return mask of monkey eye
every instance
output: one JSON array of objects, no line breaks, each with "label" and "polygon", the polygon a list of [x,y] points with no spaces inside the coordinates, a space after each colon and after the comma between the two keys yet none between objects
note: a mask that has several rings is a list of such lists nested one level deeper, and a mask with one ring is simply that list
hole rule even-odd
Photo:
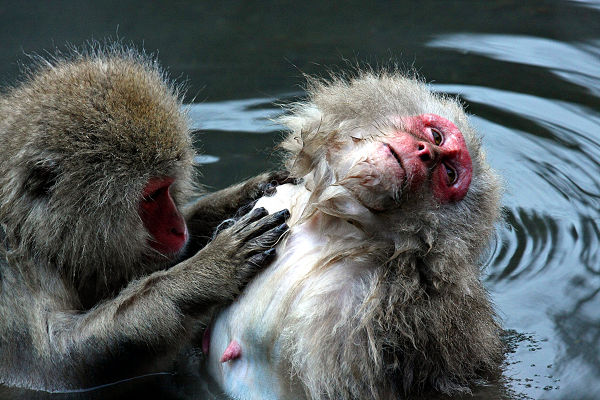
[{"label": "monkey eye", "polygon": [[438,129],[434,128],[430,128],[434,141],[435,145],[439,145],[438,146],[442,144],[444,138],[442,134]]},{"label": "monkey eye", "polygon": [[354,143],[357,143],[363,140],[364,139],[362,133],[355,133],[351,135],[351,138]]},{"label": "monkey eye", "polygon": [[46,197],[50,195],[53,187],[56,183],[58,178],[57,165],[54,161],[49,161],[45,160],[39,162],[34,165],[25,181],[25,187],[32,196],[39,198]]},{"label": "monkey eye", "polygon": [[168,188],[164,187],[162,187],[143,197],[143,201],[147,203],[153,202]]},{"label": "monkey eye", "polygon": [[449,185],[453,185],[457,181],[458,175],[455,170],[446,164],[444,163],[443,165],[446,171],[447,176]]}]

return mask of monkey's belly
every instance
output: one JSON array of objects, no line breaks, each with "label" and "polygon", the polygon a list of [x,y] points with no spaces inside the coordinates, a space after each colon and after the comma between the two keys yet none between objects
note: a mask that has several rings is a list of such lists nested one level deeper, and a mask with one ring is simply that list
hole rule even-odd
[{"label": "monkey's belly", "polygon": [[[280,317],[282,300],[291,287],[305,274],[303,268],[297,265],[297,257],[311,257],[311,252],[316,253],[319,246],[313,235],[308,234],[300,228],[292,232],[284,247],[279,248],[276,260],[249,284],[242,295],[231,305],[219,313],[212,326],[208,359],[208,368],[211,375],[226,393],[236,399],[299,399],[304,397],[303,392],[294,390],[289,383],[289,375],[281,376],[281,372],[288,370],[282,366],[281,354],[278,337],[279,330],[276,323]],[[299,200],[308,194],[302,186],[281,185],[274,196],[259,200],[256,207],[264,207],[271,213],[287,208],[291,211],[290,222],[299,215],[298,203],[306,203]],[[233,341],[239,346],[237,353],[229,353],[236,357],[222,363],[224,354]],[[297,253],[300,248],[302,254]]]}]

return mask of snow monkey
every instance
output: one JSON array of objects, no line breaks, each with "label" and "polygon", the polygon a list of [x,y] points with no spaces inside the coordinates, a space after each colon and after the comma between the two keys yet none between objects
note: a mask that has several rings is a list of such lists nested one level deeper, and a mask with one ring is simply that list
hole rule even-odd
[{"label": "snow monkey", "polygon": [[[271,180],[266,174],[205,197],[183,209],[195,193],[193,151],[186,115],[181,109],[181,97],[178,90],[152,58],[121,45],[95,46],[47,61],[41,60],[18,85],[5,91],[0,98],[0,377],[1,384],[48,390],[78,388],[110,382],[162,368],[188,339],[196,317],[205,317],[210,308],[232,300],[251,277],[275,257],[274,244],[286,230],[287,210],[269,214],[264,208],[256,208],[204,245],[218,223],[232,216],[239,207],[260,196],[262,182]],[[181,258],[188,247],[187,260]]]},{"label": "snow monkey", "polygon": [[272,210],[287,208],[291,212],[289,233],[280,244],[275,261],[256,278],[233,304],[220,312],[204,335],[203,349],[208,355],[206,369],[220,388],[234,399],[394,399],[431,390],[447,393],[466,391],[477,381],[496,376],[503,355],[498,322],[480,278],[480,264],[500,214],[501,183],[498,177],[488,165],[478,137],[458,101],[429,91],[423,83],[395,72],[361,72],[353,77],[310,82],[307,101],[294,104],[280,120],[290,131],[281,146],[287,152],[286,165],[292,177],[301,178],[301,185],[280,185],[273,196],[260,198],[256,206]]}]

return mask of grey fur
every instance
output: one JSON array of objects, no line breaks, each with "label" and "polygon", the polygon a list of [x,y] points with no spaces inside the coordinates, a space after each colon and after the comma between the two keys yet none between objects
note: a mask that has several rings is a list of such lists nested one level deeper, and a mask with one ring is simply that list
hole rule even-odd
[{"label": "grey fur", "polygon": [[39,59],[20,83],[0,96],[0,221],[4,238],[0,251],[0,383],[37,389],[54,390],[94,385],[165,367],[191,333],[192,315],[204,317],[212,306],[230,301],[247,281],[273,257],[268,250],[279,238],[285,216],[248,215],[221,232],[203,249],[217,224],[260,193],[259,184],[271,181],[272,175],[264,175],[200,199],[184,211],[192,238],[188,251],[191,257],[179,263],[151,250],[138,210],[142,189],[151,177],[169,176],[177,179],[170,189],[176,205],[186,204],[196,191],[193,170],[193,152],[186,114],[182,112],[179,89],[169,81],[154,59],[118,44],[104,46],[96,45],[48,60]]},{"label": "grey fur", "polygon": [[[279,120],[289,131],[281,146],[286,152],[285,164],[291,177],[302,178],[300,186],[280,186],[273,197],[264,197],[256,204],[266,208],[287,205],[291,211],[290,231],[278,247],[279,256],[267,270],[251,282],[239,299],[214,319],[207,370],[226,393],[237,399],[271,398],[300,399],[398,399],[433,390],[447,394],[469,391],[474,384],[497,375],[502,358],[500,327],[488,295],[481,281],[481,265],[500,214],[501,182],[496,174],[488,165],[479,138],[458,100],[432,93],[423,83],[395,71],[359,72],[354,76],[309,82],[308,100],[289,106],[288,113]],[[427,181],[409,191],[398,185],[397,176],[384,170],[388,165],[377,158],[377,150],[402,127],[402,117],[434,113],[453,122],[462,133],[472,160],[473,176],[466,196],[458,202],[439,203]],[[232,339],[242,347],[242,357],[222,364],[219,358]]]},{"label": "grey fur", "polygon": [[[424,83],[395,71],[365,71],[349,77],[309,81],[307,101],[289,106],[287,114],[279,120],[291,130],[281,146],[288,154],[286,164],[292,176],[302,177],[311,172],[315,173],[309,213],[318,210],[335,217],[352,219],[328,197],[322,202],[319,197],[331,186],[347,184],[336,173],[328,153],[348,142],[356,132],[362,132],[364,140],[377,139],[396,124],[388,118],[433,113],[451,120],[462,132],[473,162],[473,177],[467,196],[460,202],[441,205],[434,201],[426,184],[420,193],[400,194],[395,205],[359,226],[372,237],[363,249],[346,255],[349,260],[370,257],[372,265],[378,266],[364,284],[361,294],[362,301],[353,305],[350,320],[338,320],[333,309],[329,321],[336,326],[307,326],[292,317],[283,334],[290,338],[288,354],[293,375],[298,377],[310,398],[352,399],[377,398],[396,398],[405,394],[432,389],[446,393],[464,391],[484,377],[492,377],[497,373],[502,356],[500,329],[488,295],[481,282],[481,262],[500,215],[501,181],[487,163],[479,138],[458,100],[430,92]],[[307,347],[292,338],[300,331],[303,337],[319,337],[311,342],[316,348]]]}]

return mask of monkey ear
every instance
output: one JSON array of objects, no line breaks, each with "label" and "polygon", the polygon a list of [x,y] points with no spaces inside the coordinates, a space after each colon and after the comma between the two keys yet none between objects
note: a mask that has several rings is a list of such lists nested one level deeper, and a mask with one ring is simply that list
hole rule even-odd
[{"label": "monkey ear", "polygon": [[36,163],[31,167],[25,180],[24,188],[26,192],[35,198],[42,198],[47,197],[50,195],[52,188],[56,182],[58,174],[56,162],[51,160],[43,160]]}]

